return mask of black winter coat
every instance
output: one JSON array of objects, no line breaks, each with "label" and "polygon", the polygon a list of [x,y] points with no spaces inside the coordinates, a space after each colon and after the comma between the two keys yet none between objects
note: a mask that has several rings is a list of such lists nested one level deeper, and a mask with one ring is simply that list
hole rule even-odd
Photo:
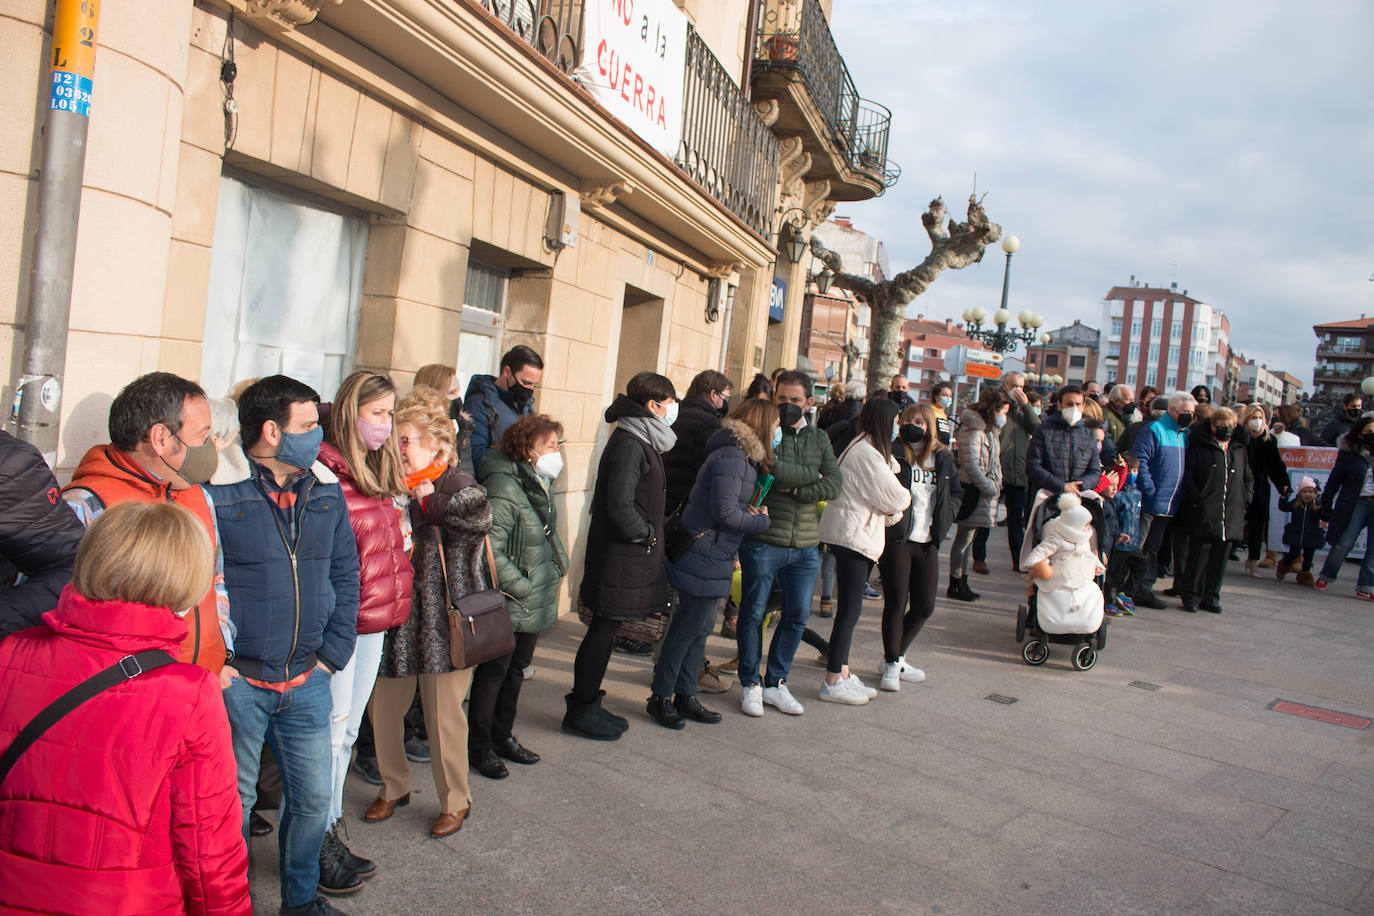
[{"label": "black winter coat", "polygon": [[[0,430],[0,638],[12,632],[42,623],[40,615],[56,607],[59,593],[71,578],[76,553],[85,529],[61,495],[51,471],[36,448]],[[21,584],[15,584],[20,573],[28,578]]]},{"label": "black winter coat", "polygon": [[1236,444],[1224,449],[1214,436],[1210,424],[1190,428],[1184,462],[1180,509],[1177,514],[1187,527],[1189,534],[1211,540],[1237,541],[1241,539],[1246,509],[1255,490],[1244,445]]},{"label": "black winter coat", "polygon": [[816,416],[816,426],[820,429],[828,432],[835,424],[850,421],[857,417],[863,407],[863,400],[858,398],[844,398],[844,399],[827,403]]},{"label": "black winter coat", "polygon": [[[413,541],[411,560],[414,572],[410,616],[406,622],[386,631],[378,676],[395,678],[450,672],[448,608],[453,601],[491,586],[484,541],[491,527],[492,509],[485,492],[468,473],[452,466],[434,481],[435,490],[421,507],[417,499],[411,502]],[[448,577],[446,590],[443,572],[446,566]]]},{"label": "black winter coat", "polygon": [[[950,529],[959,506],[958,472],[953,453],[946,447],[935,452],[934,458],[935,490],[930,533],[931,541],[938,547]],[[913,509],[909,505],[898,522],[885,530],[888,549],[895,543],[901,543],[909,538],[913,525]],[[913,470],[902,441],[894,439],[893,455],[899,466],[898,479],[909,491],[912,484]]]},{"label": "black winter coat", "polygon": [[1283,534],[1283,544],[1294,550],[1318,550],[1325,546],[1327,536],[1321,526],[1320,507],[1305,508],[1297,504],[1297,497],[1286,499],[1280,499],[1279,510],[1290,513],[1290,519],[1285,526]]},{"label": "black winter coat", "polygon": [[1322,514],[1329,520],[1327,532],[1327,542],[1334,547],[1348,524],[1366,479],[1370,472],[1370,462],[1345,438],[1341,438],[1335,464],[1323,490],[1321,501]]},{"label": "black winter coat", "polygon": [[1027,474],[1032,496],[1041,488],[1058,495],[1069,481],[1080,481],[1083,490],[1091,490],[1097,486],[1101,476],[1101,462],[1094,433],[1081,423],[1070,427],[1060,414],[1056,413],[1047,418],[1040,426],[1031,440],[1027,455]]},{"label": "black winter coat", "polygon": [[1270,434],[1263,438],[1251,436],[1247,445],[1247,457],[1254,480],[1254,491],[1247,515],[1251,525],[1267,525],[1271,499],[1270,484],[1281,494],[1291,488],[1288,470],[1279,452],[1277,441],[1274,435]]},{"label": "black winter coat", "polygon": [[677,438],[676,443],[663,457],[667,481],[666,507],[669,514],[677,510],[687,498],[699,471],[709,452],[709,443],[721,424],[721,419],[716,410],[704,399],[693,398],[682,402],[679,415],[672,428]]},{"label": "black winter coat", "polygon": [[755,490],[759,466],[766,457],[766,450],[755,433],[744,423],[727,418],[711,438],[709,454],[691,490],[683,516],[684,525],[693,533],[706,532],[693,540],[686,553],[670,566],[669,581],[682,592],[699,597],[724,597],[730,593],[735,560],[745,535],[761,533],[769,528],[770,520],[766,515],[749,513],[748,509]]},{"label": "black winter coat", "polygon": [[[593,615],[623,620],[641,619],[666,609],[668,601],[663,539],[666,496],[666,474],[662,457],[654,447],[622,427],[617,427],[611,434],[600,460],[592,502],[583,579],[578,590],[581,602]],[[620,394],[604,415],[609,424],[628,417],[644,417],[659,422],[648,409]]]}]

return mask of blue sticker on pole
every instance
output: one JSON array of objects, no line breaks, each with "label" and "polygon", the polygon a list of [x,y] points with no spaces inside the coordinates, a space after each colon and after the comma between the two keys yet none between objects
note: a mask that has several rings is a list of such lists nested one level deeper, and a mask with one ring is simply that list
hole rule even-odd
[{"label": "blue sticker on pole", "polygon": [[90,105],[93,83],[90,77],[63,70],[52,70],[51,75],[50,102],[50,110],[73,112],[86,117],[90,116]]}]

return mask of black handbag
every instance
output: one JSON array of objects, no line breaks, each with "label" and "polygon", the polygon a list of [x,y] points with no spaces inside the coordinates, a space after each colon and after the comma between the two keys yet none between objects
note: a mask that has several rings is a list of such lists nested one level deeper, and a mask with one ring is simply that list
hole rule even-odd
[{"label": "black handbag", "polygon": [[506,595],[499,590],[490,538],[484,538],[485,548],[492,587],[460,598],[456,601],[452,601],[442,541],[438,545],[446,598],[448,598],[449,642],[450,663],[456,670],[466,669],[515,652],[515,635],[505,603]]}]

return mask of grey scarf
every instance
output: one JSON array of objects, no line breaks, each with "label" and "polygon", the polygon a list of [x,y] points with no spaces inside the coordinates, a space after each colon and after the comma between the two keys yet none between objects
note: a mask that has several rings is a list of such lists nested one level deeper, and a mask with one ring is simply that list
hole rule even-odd
[{"label": "grey scarf", "polygon": [[678,438],[671,428],[655,417],[630,416],[621,418],[617,423],[620,427],[648,444],[661,454],[668,452],[675,444]]}]

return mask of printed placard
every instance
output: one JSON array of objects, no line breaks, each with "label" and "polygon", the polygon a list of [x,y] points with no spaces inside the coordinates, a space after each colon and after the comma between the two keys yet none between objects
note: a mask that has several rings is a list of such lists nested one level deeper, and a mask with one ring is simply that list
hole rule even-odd
[{"label": "printed placard", "polygon": [[576,75],[603,107],[668,157],[676,156],[681,136],[687,19],[671,0],[587,0],[584,10],[582,56]]}]

